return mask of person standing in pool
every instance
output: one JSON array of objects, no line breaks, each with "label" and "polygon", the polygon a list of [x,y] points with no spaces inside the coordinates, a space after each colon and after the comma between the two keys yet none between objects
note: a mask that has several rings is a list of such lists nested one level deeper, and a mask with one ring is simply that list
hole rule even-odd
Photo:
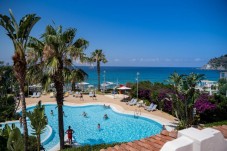
[{"label": "person standing in pool", "polygon": [[53,116],[54,112],[53,114],[53,110],[51,110],[50,114]]},{"label": "person standing in pool", "polygon": [[74,130],[70,128],[72,127],[70,126],[69,125],[67,132],[66,130],[66,134],[68,134],[68,140],[69,144],[72,144],[72,135],[74,132]]},{"label": "person standing in pool", "polygon": [[100,132],[101,127],[99,123],[98,123],[97,128]]}]

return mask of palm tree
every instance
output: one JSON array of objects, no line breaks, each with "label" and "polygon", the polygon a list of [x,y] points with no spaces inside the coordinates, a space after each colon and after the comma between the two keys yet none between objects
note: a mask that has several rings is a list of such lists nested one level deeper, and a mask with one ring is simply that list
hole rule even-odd
[{"label": "palm tree", "polygon": [[97,66],[98,81],[98,91],[100,91],[100,62],[105,63],[107,63],[107,60],[104,53],[103,53],[101,49],[99,49],[95,50],[93,53],[92,51],[91,60],[92,62],[96,62]]},{"label": "palm tree", "polygon": [[3,15],[0,14],[0,25],[7,31],[7,35],[9,36],[12,41],[14,46],[13,65],[14,73],[20,87],[20,99],[22,103],[22,115],[24,135],[24,150],[26,151],[28,146],[27,147],[28,141],[28,134],[26,118],[26,105],[24,91],[25,80],[27,67],[26,57],[25,52],[28,38],[33,27],[40,19],[40,17],[36,17],[36,15],[34,14],[29,14],[25,16],[20,20],[19,24],[17,23],[13,14],[11,10],[9,10],[10,14],[10,17]]},{"label": "palm tree", "polygon": [[179,90],[180,88],[181,83],[182,85],[182,80],[185,75],[180,75],[176,72],[175,72],[170,75],[168,80],[166,81],[173,85],[176,90]]},{"label": "palm tree", "polygon": [[[41,83],[45,82],[45,87],[52,82],[54,82],[56,91],[56,98],[58,109],[58,121],[59,129],[60,145],[60,149],[64,149],[64,132],[62,107],[63,105],[63,88],[65,79],[64,75],[72,66],[73,60],[78,60],[82,59],[85,54],[83,53],[84,49],[88,47],[88,41],[81,38],[74,42],[74,40],[76,33],[76,29],[72,28],[67,29],[63,32],[61,25],[56,29],[50,25],[48,25],[45,32],[42,36],[42,46],[39,40],[34,40],[34,38],[30,41],[29,46],[39,44],[42,48],[36,47],[32,47],[35,52],[37,49],[42,50],[42,53],[38,53],[34,58],[29,60],[36,61],[31,63],[31,67],[30,74],[34,75],[38,75],[42,74]],[[35,57],[39,58],[41,59],[35,59]]]},{"label": "palm tree", "polygon": [[47,125],[47,118],[45,114],[45,108],[42,104],[41,106],[41,102],[39,102],[35,108],[33,112],[27,112],[27,116],[28,116],[31,122],[31,128],[32,128],[34,132],[31,134],[36,135],[37,139],[37,148],[38,146],[37,150],[40,151],[41,140],[40,136],[43,132],[44,133],[46,125]]},{"label": "palm tree", "polygon": [[[191,125],[192,119],[190,115],[191,115],[195,99],[196,99],[196,94],[195,87],[197,83],[201,81],[204,77],[204,75],[202,74],[197,74],[191,73],[187,76],[183,75],[179,75],[176,73],[175,73],[170,76],[170,81],[173,81],[174,86],[177,87],[177,93],[170,96],[171,100],[173,103],[173,109],[178,116],[180,120],[180,124],[181,124],[187,127]],[[180,95],[183,95],[183,97],[181,96],[180,98]]]},{"label": "palm tree", "polygon": [[[84,81],[88,78],[88,74],[83,70],[78,68],[76,69],[69,70],[71,71],[68,73],[68,80],[66,81],[70,81],[72,85],[72,86],[71,90],[74,91],[75,91],[75,84],[76,82],[80,82]],[[67,77],[66,75],[65,77]]]}]

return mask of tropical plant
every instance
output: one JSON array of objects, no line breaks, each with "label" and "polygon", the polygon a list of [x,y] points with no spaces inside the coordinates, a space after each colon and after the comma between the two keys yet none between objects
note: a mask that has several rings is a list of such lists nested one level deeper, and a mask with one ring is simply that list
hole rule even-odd
[{"label": "tropical plant", "polygon": [[28,132],[27,128],[26,115],[26,105],[25,101],[24,88],[26,73],[27,65],[25,52],[28,38],[33,27],[40,19],[40,17],[38,17],[34,14],[29,14],[25,16],[20,20],[19,24],[17,23],[13,14],[11,10],[9,10],[10,16],[10,17],[3,15],[0,14],[0,25],[7,31],[7,35],[9,36],[12,41],[14,46],[13,65],[14,74],[16,78],[18,81],[20,88],[20,97],[22,104],[22,116],[24,128],[24,144],[25,150],[27,150]]},{"label": "tropical plant", "polygon": [[15,127],[17,128],[13,128],[9,135],[9,137],[7,143],[7,148],[11,151],[22,151],[24,150],[23,139],[20,131],[19,128]]},{"label": "tropical plant", "polygon": [[99,49],[95,50],[94,52],[92,52],[91,56],[91,60],[92,62],[96,62],[97,69],[98,81],[98,91],[100,91],[100,63],[102,62],[103,63],[107,63],[107,59],[106,59],[105,55],[101,49]]},{"label": "tropical plant", "polygon": [[40,151],[41,140],[40,136],[43,132],[44,133],[46,125],[47,125],[47,118],[45,114],[45,108],[42,104],[41,106],[41,102],[40,100],[32,112],[27,112],[27,116],[28,116],[31,122],[31,128],[33,129],[33,133],[31,134],[36,135],[37,141],[37,148],[38,146],[37,150]]},{"label": "tropical plant", "polygon": [[175,72],[170,75],[168,80],[166,81],[169,83],[173,85],[176,90],[180,90],[180,86],[182,85],[182,78],[186,75],[180,75],[176,72]]},{"label": "tropical plant", "polygon": [[4,64],[4,62],[1,62],[0,65],[0,93],[1,97],[7,96],[7,93],[13,93],[13,88],[17,84],[15,77],[13,74],[13,70],[12,66],[11,66],[8,64]]},{"label": "tropical plant", "polygon": [[72,82],[71,83],[71,90],[74,91],[75,91],[75,86],[76,82],[80,82],[84,81],[88,78],[88,74],[83,70],[78,68],[76,69],[69,70],[71,71],[67,74],[69,75],[64,77],[68,77],[68,81]]},{"label": "tropical plant", "polygon": [[[195,90],[195,87],[198,82],[204,78],[204,75],[202,74],[196,74],[192,73],[188,75],[178,75],[174,77],[177,77],[175,82],[174,85],[177,89],[176,93],[174,93],[170,95],[170,100],[168,101],[172,101],[173,107],[173,109],[177,117],[180,121],[179,125],[182,127],[188,127],[192,124],[193,120],[192,114],[193,108],[195,101],[198,96]],[[172,79],[174,78],[169,78]]]},{"label": "tropical plant", "polygon": [[[62,26],[55,28],[51,25],[47,25],[45,33],[42,36],[42,42],[34,38],[30,39],[28,46],[30,47],[29,51],[35,55],[29,55],[30,65],[29,74],[32,75],[33,79],[39,80],[43,85],[46,89],[50,83],[53,82],[56,90],[56,98],[58,109],[58,121],[59,129],[60,145],[60,149],[64,149],[64,132],[62,107],[63,105],[63,89],[64,83],[66,79],[64,76],[69,73],[71,68],[72,68],[72,64],[73,60],[81,61],[81,62],[85,61],[85,54],[83,53],[84,49],[88,46],[88,41],[81,38],[74,41],[76,34],[76,29],[70,28],[64,31],[62,30]],[[35,53],[35,51],[42,51],[39,53]]]}]

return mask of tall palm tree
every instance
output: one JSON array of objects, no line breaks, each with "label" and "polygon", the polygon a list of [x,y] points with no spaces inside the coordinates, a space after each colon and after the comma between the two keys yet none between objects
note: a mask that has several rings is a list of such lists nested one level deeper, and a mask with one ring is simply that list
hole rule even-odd
[{"label": "tall palm tree", "polygon": [[29,112],[27,112],[27,116],[28,116],[31,122],[31,128],[32,128],[34,132],[32,134],[36,135],[37,139],[37,150],[40,151],[41,140],[40,136],[43,132],[44,133],[46,125],[47,125],[47,118],[45,114],[45,108],[42,104],[41,106],[41,102],[39,102],[36,106],[34,110],[35,111]]},{"label": "tall palm tree", "polygon": [[99,49],[95,50],[93,53],[92,51],[91,60],[92,62],[96,62],[97,67],[98,81],[98,91],[100,91],[100,63],[102,62],[103,63],[107,63],[107,60],[104,53],[103,53],[101,49]]},{"label": "tall palm tree", "polygon": [[[60,145],[60,149],[64,149],[64,131],[62,107],[63,105],[63,89],[65,78],[64,79],[65,72],[71,68],[73,60],[78,60],[82,59],[84,55],[83,51],[88,45],[88,41],[81,38],[73,42],[76,35],[76,29],[72,28],[66,29],[68,30],[63,31],[61,26],[55,28],[50,25],[48,25],[45,32],[42,36],[42,41],[40,41],[34,38],[30,41],[29,45],[35,52],[37,49],[42,50],[42,53],[36,53],[37,55],[30,60],[36,61],[31,63],[31,68],[30,72],[34,75],[38,75],[42,74],[42,82],[46,83],[45,87],[52,82],[54,82],[56,91],[56,100],[58,108],[58,121],[59,129]],[[31,46],[36,44],[42,46],[40,47],[42,48],[36,47]],[[35,59],[36,57],[39,58],[41,57],[41,59]],[[41,45],[40,42],[44,44]]]},{"label": "tall palm tree", "polygon": [[26,118],[26,105],[24,91],[25,80],[27,67],[26,57],[25,52],[28,39],[28,38],[33,27],[40,19],[40,17],[38,17],[34,14],[30,14],[26,15],[20,20],[19,24],[17,23],[13,14],[11,10],[9,10],[10,14],[10,17],[3,15],[0,14],[0,25],[7,31],[7,35],[9,36],[12,41],[14,46],[13,65],[14,72],[15,76],[16,77],[20,87],[20,99],[22,103],[22,115],[24,135],[24,150],[27,150],[28,138],[28,134]]}]

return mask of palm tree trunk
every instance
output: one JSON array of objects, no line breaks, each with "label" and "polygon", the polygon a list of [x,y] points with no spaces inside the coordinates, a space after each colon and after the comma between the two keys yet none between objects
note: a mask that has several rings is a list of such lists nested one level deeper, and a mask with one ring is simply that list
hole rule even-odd
[{"label": "palm tree trunk", "polygon": [[40,144],[41,146],[40,139],[40,134],[38,134],[37,137],[37,151],[40,151]]},{"label": "palm tree trunk", "polygon": [[64,129],[63,112],[63,98],[64,100],[63,94],[64,96],[63,91],[64,80],[63,75],[63,63],[61,62],[58,70],[54,77],[54,81],[56,90],[57,91],[56,95],[56,99],[58,107],[58,120],[59,130],[60,146],[60,150],[63,149],[64,149]]},{"label": "palm tree trunk", "polygon": [[71,86],[72,91],[75,91],[75,82],[73,80],[72,84],[72,88]]},{"label": "palm tree trunk", "polygon": [[24,91],[24,85],[22,84],[20,84],[20,97],[22,104],[22,120],[23,126],[24,136],[23,134],[24,138],[24,150],[27,151],[28,145],[27,147],[28,141],[28,131],[27,127],[26,114],[26,105]]},{"label": "palm tree trunk", "polygon": [[98,91],[100,91],[100,63],[101,62],[97,61],[97,67],[98,81]]}]

